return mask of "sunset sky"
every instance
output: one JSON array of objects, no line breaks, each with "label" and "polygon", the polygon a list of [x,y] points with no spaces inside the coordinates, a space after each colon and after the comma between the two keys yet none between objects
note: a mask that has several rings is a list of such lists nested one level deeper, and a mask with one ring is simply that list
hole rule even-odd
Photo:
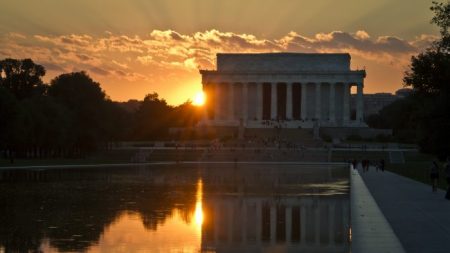
[{"label": "sunset sky", "polygon": [[0,58],[31,58],[47,68],[46,82],[60,73],[85,70],[96,80],[113,100],[142,99],[147,93],[156,92],[171,104],[176,105],[194,97],[202,87],[198,68],[215,69],[215,53],[222,52],[347,52],[352,55],[352,68],[366,68],[365,93],[392,92],[402,87],[402,77],[412,55],[421,51],[438,35],[438,31],[430,22],[433,13],[429,10],[432,1],[424,0],[225,0],[80,0],[74,1],[50,0],[0,0]]}]

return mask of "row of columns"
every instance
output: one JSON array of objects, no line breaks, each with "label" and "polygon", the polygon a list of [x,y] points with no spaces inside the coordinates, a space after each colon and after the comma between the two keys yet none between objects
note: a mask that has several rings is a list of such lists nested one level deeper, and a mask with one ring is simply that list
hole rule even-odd
[{"label": "row of columns", "polygon": [[[235,107],[234,90],[237,85],[242,85],[242,119],[245,120],[249,119],[248,112],[249,105],[248,100],[249,93],[248,88],[249,83],[219,83],[215,89],[215,97],[223,99],[222,91],[223,87],[228,87],[228,95],[227,100],[229,108],[227,118],[230,120],[239,120],[235,118]],[[325,83],[330,87],[329,92],[329,114],[328,121],[332,122],[336,121],[336,88],[339,84],[343,86],[342,120],[347,123],[350,119],[350,83]],[[318,120],[322,120],[322,83],[301,83],[301,103],[300,118],[306,121],[308,108],[307,101],[307,85],[312,84],[315,86],[315,101],[314,118]],[[256,83],[256,110],[257,120],[262,120],[263,116],[263,83]],[[293,119],[293,93],[292,85],[295,83],[284,83],[286,86],[286,119]],[[356,120],[362,122],[363,118],[363,83],[356,83],[357,89]],[[271,119],[277,119],[277,87],[278,83],[271,83],[271,100],[270,113]],[[219,121],[219,112],[224,103],[218,103],[216,98],[215,109],[215,119]]]},{"label": "row of columns", "polygon": [[[306,243],[336,245],[342,245],[347,242],[349,217],[349,212],[347,204],[331,201],[328,203],[324,203],[312,206],[285,206],[283,209],[273,205],[267,206],[260,202],[253,205],[243,204],[239,209],[231,202],[219,205],[214,205],[214,213],[209,213],[212,227],[207,231],[203,230],[203,233],[213,233],[203,236],[204,243],[242,241],[240,242],[252,241],[258,244],[264,242],[268,242],[274,244],[278,242],[277,238],[282,237],[282,241],[289,244],[294,243],[304,244]],[[263,208],[268,209],[268,216],[266,222],[263,218]],[[294,225],[293,208],[298,208],[297,217]],[[283,216],[283,220],[278,220],[277,215]],[[279,233],[283,234],[281,237]]]}]

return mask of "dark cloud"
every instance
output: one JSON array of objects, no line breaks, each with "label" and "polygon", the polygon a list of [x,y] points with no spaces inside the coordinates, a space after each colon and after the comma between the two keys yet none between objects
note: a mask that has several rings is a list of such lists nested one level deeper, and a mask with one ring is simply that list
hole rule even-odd
[{"label": "dark cloud", "polygon": [[84,54],[78,54],[76,55],[80,60],[84,61],[88,61],[93,59],[93,58]]},{"label": "dark cloud", "polygon": [[99,75],[106,76],[110,74],[110,72],[109,71],[105,69],[100,67],[92,66],[89,70],[94,73]]}]

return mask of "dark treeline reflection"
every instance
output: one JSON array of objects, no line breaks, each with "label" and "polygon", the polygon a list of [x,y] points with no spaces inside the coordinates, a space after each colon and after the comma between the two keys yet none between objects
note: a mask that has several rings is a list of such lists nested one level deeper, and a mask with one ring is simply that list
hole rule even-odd
[{"label": "dark treeline reflection", "polygon": [[[339,168],[329,168],[307,167],[299,169],[293,166],[245,166],[212,165],[164,165],[140,167],[65,169],[43,170],[20,170],[0,171],[0,248],[3,246],[7,252],[28,252],[38,251],[43,242],[48,241],[50,246],[61,251],[86,251],[89,247],[98,243],[106,228],[126,212],[138,213],[146,230],[156,231],[172,215],[174,210],[178,210],[185,223],[191,222],[198,199],[199,182],[202,182],[202,196],[204,219],[202,231],[202,248],[220,248],[224,242],[242,241],[243,235],[241,230],[249,230],[244,234],[252,240],[264,242],[275,240],[279,242],[296,241],[302,246],[302,226],[305,217],[300,215],[314,215],[313,208],[320,205],[339,202],[341,206],[348,205],[348,170]],[[339,234],[333,238],[338,238],[343,246],[345,232],[342,224],[338,229]],[[337,209],[326,210],[325,216],[332,215],[342,217],[342,213],[335,214]],[[276,230],[271,226],[273,213],[278,221]],[[263,210],[264,216],[253,215],[259,210]],[[242,206],[246,206],[245,216],[240,214]],[[233,235],[227,234],[233,225]],[[258,224],[266,226],[257,231]],[[307,223],[310,228],[316,225]],[[272,230],[276,232],[276,240],[274,236]]]},{"label": "dark treeline reflection", "polygon": [[143,101],[134,100],[122,103],[112,101],[96,82],[84,72],[77,72],[62,74],[56,77],[48,84],[44,83],[42,79],[45,74],[45,67],[34,63],[31,59],[18,60],[14,59],[0,60],[0,155],[12,160],[16,157],[23,158],[82,157],[98,149],[107,148],[109,143],[121,140],[151,140],[168,138],[169,127],[186,127],[193,126],[198,120],[201,112],[189,102],[175,107],[169,105],[155,93],[145,96]]},{"label": "dark treeline reflection", "polygon": [[172,169],[162,172],[162,169],[150,169],[128,168],[126,169],[91,169],[73,170],[13,171],[1,172],[0,197],[0,245],[4,246],[7,252],[23,252],[38,250],[44,238],[49,238],[50,245],[62,251],[73,251],[80,252],[98,241],[106,226],[110,224],[121,214],[125,211],[138,212],[141,216],[145,227],[150,230],[156,230],[172,212],[174,208],[178,208],[187,220],[190,211],[195,204],[195,192],[196,174],[186,176],[176,183],[168,181],[168,178],[179,179],[180,170]]}]

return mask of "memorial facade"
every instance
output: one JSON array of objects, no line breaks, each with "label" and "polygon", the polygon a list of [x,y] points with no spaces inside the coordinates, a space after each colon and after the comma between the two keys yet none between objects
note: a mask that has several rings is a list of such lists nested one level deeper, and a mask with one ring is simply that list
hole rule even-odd
[{"label": "memorial facade", "polygon": [[[202,77],[203,90],[207,98],[205,106],[205,115],[203,123],[212,126],[243,126],[247,128],[263,128],[278,125],[288,128],[311,128],[316,125],[328,127],[360,127],[365,126],[363,119],[363,93],[364,79],[366,75],[365,70],[350,70],[350,54],[315,54],[293,53],[265,53],[261,54],[217,54],[217,70],[200,70]],[[357,99],[354,117],[351,117],[350,98],[351,86],[356,86]]]}]

